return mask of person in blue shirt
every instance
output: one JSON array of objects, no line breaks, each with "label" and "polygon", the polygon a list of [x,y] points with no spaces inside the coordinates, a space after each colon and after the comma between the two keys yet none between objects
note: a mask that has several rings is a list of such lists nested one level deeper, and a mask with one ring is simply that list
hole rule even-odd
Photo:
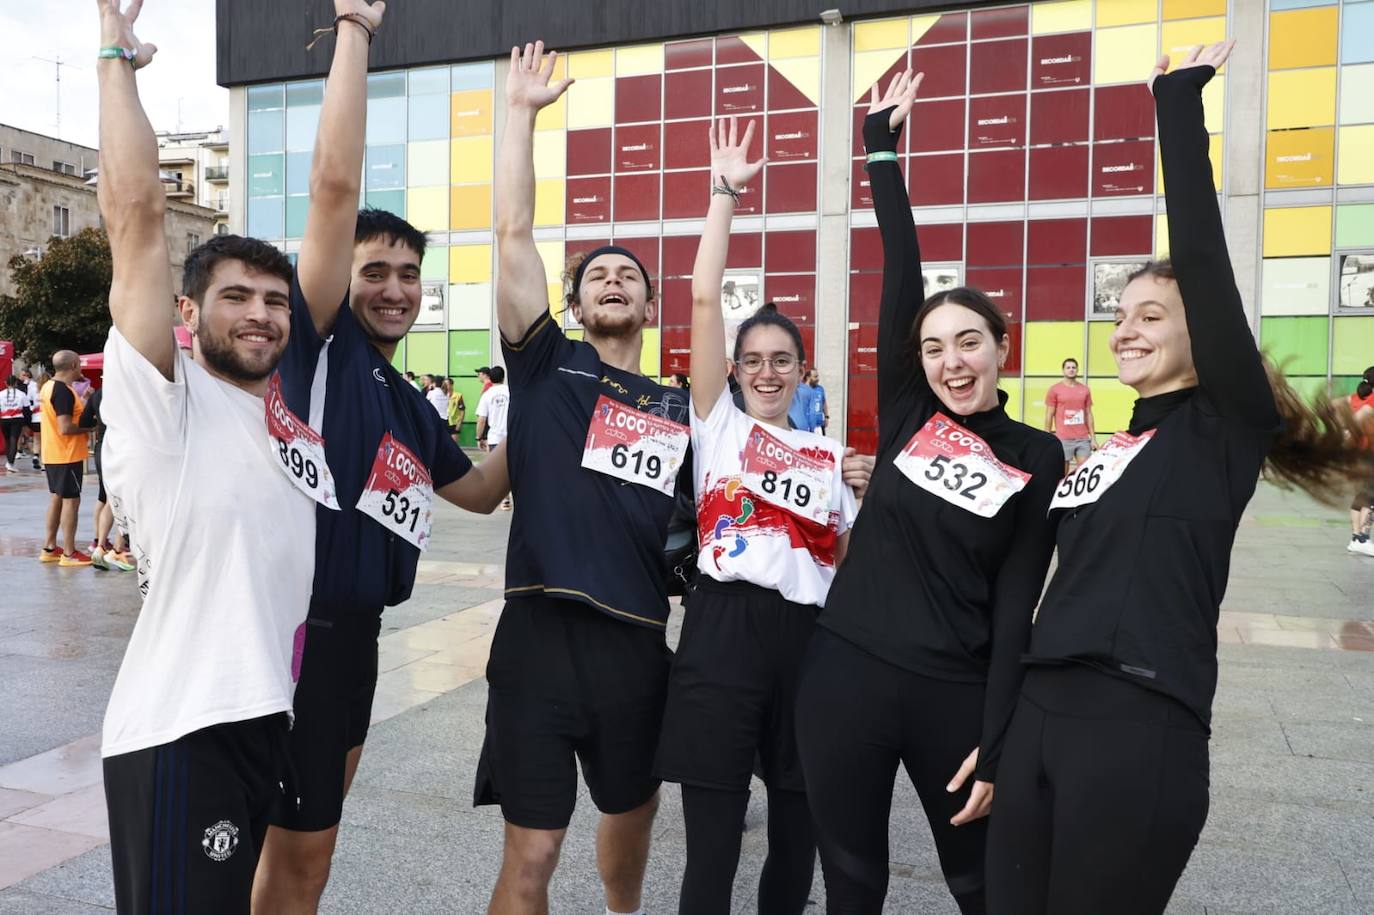
[{"label": "person in blue shirt", "polygon": [[808,430],[812,428],[810,424],[813,410],[813,391],[808,384],[798,384],[795,391],[788,415],[791,426],[797,429]]},{"label": "person in blue shirt", "polygon": [[274,812],[254,886],[254,908],[269,911],[315,911],[327,881],[344,799],[357,768],[366,736],[378,676],[377,643],[383,609],[410,598],[421,550],[427,545],[430,511],[435,496],[472,511],[491,513],[509,491],[504,449],[498,449],[475,467],[449,435],[446,422],[392,364],[397,347],[419,315],[425,234],[393,214],[372,208],[357,211],[364,152],[367,59],[371,38],[381,23],[385,5],[358,0],[335,0],[337,42],[322,108],[310,182],[311,204],[291,292],[291,335],[278,372],[284,405],[324,437],[323,454],[336,490],[336,501],[318,505],[313,589],[305,627],[289,748],[299,801]]},{"label": "person in blue shirt", "polygon": [[820,383],[819,371],[813,368],[808,372],[805,384],[811,388],[811,406],[810,417],[806,428],[810,431],[824,434],[829,421],[827,396],[824,388]]}]

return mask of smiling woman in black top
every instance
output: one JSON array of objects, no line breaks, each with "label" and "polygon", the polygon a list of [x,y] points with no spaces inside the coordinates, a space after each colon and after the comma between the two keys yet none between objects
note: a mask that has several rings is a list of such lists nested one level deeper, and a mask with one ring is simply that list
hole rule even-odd
[{"label": "smiling woman in black top", "polygon": [[1328,500],[1358,468],[1358,450],[1330,409],[1308,410],[1280,377],[1267,378],[1232,272],[1212,177],[1201,92],[1234,45],[1226,42],[1192,51],[1173,74],[1162,57],[1150,79],[1157,108],[1172,261],[1150,264],[1132,278],[1123,292],[1110,345],[1122,380],[1139,394],[1128,431],[1119,433],[1057,488],[1050,514],[1058,519],[1059,566],[1040,607],[1026,661],[1031,665],[1006,743],[988,849],[989,912],[1032,915],[1156,915],[1164,910],[1205,822],[1208,805],[1208,732],[1217,677],[1216,629],[1236,527],[1265,467],[1273,475]]},{"label": "smiling woman in black top", "polygon": [[1014,706],[1034,606],[1042,588],[1054,542],[1047,507],[1062,470],[1062,450],[1054,437],[1010,419],[996,381],[1009,347],[1004,316],[978,291],[961,287],[924,299],[920,255],[912,211],[894,149],[921,79],[908,72],[896,78],[881,101],[875,88],[864,134],[885,262],[878,344],[879,455],[869,491],[851,536],[850,556],[838,570],[804,663],[797,713],[798,741],[831,913],[880,912],[888,879],[888,825],[896,767],[903,764],[923,802],[949,888],[964,913],[982,913],[984,837],[1002,739]]}]

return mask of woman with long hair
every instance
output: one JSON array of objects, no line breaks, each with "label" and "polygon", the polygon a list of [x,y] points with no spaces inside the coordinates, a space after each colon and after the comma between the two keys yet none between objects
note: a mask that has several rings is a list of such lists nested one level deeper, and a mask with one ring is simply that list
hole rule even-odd
[{"label": "woman with long hair", "polygon": [[1055,437],[1008,417],[997,377],[1010,349],[1005,316],[979,291],[959,286],[924,298],[918,234],[895,148],[922,78],[908,71],[894,79],[881,100],[876,85],[863,129],[871,185],[883,244],[884,268],[878,339],[878,460],[867,496],[805,659],[798,700],[798,739],[831,913],[880,913],[887,889],[889,819],[897,766],[905,767],[925,810],[948,887],[964,915],[984,912],[984,852],[987,822],[1005,734],[1019,686],[1020,662],[1053,548],[1053,529],[1046,510],[1062,472],[1062,449]]},{"label": "woman with long hair", "polygon": [[842,480],[840,443],[788,426],[788,413],[806,355],[796,325],[769,303],[739,324],[732,363],[741,382],[744,408],[737,407],[727,386],[726,332],[720,301],[732,217],[741,190],[758,176],[765,160],[747,161],[754,124],[740,138],[735,118],[710,130],[711,163],[714,186],[694,269],[691,347],[691,427],[699,541],[698,576],[671,672],[657,763],[661,778],[681,783],[687,854],[679,911],[682,915],[728,915],[756,759],[768,792],[768,851],[757,895],[760,915],[801,915],[814,877],[815,848],[793,728],[797,673],[857,511],[854,496]]},{"label": "woman with long hair", "polygon": [[1201,90],[1229,56],[1234,41],[1191,50],[1173,73],[1163,56],[1149,79],[1156,104],[1172,260],[1151,263],[1131,277],[1122,294],[1110,343],[1121,381],[1139,393],[1128,430],[1119,432],[1057,487],[1050,514],[1057,519],[1058,567],[1039,608],[1027,657],[1029,667],[1006,743],[988,847],[989,911],[998,915],[1156,915],[1164,911],[1207,818],[1209,783],[1208,739],[1217,674],[1217,626],[1236,528],[1262,474],[1328,501],[1343,500],[1364,459],[1347,419],[1327,402],[1307,407],[1277,373],[1268,371],[1254,341],[1229,259],[1209,156]]}]

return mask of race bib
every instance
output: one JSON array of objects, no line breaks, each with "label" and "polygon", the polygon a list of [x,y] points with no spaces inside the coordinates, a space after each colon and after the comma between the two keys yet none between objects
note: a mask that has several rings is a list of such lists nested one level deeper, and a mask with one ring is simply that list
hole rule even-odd
[{"label": "race bib", "polygon": [[433,490],[432,480],[427,469],[415,454],[387,432],[379,446],[370,475],[356,506],[357,510],[371,517],[393,534],[402,538],[423,551],[429,543],[432,518]]},{"label": "race bib", "polygon": [[1069,426],[1076,425],[1085,425],[1085,410],[1065,410],[1063,425]]},{"label": "race bib", "polygon": [[833,480],[834,464],[801,453],[756,423],[751,430],[741,455],[744,487],[757,497],[795,515],[824,526],[828,524],[830,516],[830,486]]},{"label": "race bib", "polygon": [[280,468],[293,485],[316,502],[332,510],[340,510],[334,481],[326,460],[323,438],[288,409],[282,396],[279,374],[273,374],[265,400],[269,442],[278,456]]},{"label": "race bib", "polygon": [[899,470],[917,486],[951,504],[985,518],[994,517],[1011,497],[1022,490],[1031,479],[1030,475],[999,461],[990,448],[980,437],[955,423],[942,413],[936,412],[912,438],[894,460]]},{"label": "race bib", "polygon": [[1125,432],[1117,432],[1089,458],[1061,481],[1051,502],[1050,510],[1074,508],[1097,501],[1121,476],[1127,467],[1140,453],[1155,434],[1155,430],[1150,430],[1139,436],[1133,436]]},{"label": "race bib", "polygon": [[677,474],[682,465],[690,439],[688,427],[670,420],[640,411],[602,395],[595,406],[586,441],[581,466],[670,496],[674,493]]}]

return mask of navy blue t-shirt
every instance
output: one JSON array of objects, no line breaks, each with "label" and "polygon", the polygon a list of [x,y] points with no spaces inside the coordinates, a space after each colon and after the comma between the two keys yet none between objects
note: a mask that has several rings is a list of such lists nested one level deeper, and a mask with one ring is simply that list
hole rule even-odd
[{"label": "navy blue t-shirt", "polygon": [[411,595],[420,550],[384,529],[378,522],[354,509],[369,476],[382,438],[388,432],[419,457],[428,469],[436,490],[462,477],[473,465],[449,435],[447,427],[424,397],[398,373],[364,333],[345,296],[328,339],[319,337],[297,279],[291,285],[291,335],[279,368],[284,399],[291,410],[323,435],[327,460],[335,481],[341,511],[317,507],[316,563],[311,616],[328,616],[330,607],[359,607],[380,609],[406,601]]},{"label": "navy blue t-shirt", "polygon": [[665,628],[669,612],[663,547],[675,500],[670,496],[581,467],[586,438],[596,402],[603,395],[634,408],[687,425],[688,413],[687,393],[604,364],[593,345],[568,339],[547,313],[517,343],[501,340],[511,389],[508,460],[515,507],[507,552],[506,597],[543,595],[580,601],[617,619],[654,628]]}]

